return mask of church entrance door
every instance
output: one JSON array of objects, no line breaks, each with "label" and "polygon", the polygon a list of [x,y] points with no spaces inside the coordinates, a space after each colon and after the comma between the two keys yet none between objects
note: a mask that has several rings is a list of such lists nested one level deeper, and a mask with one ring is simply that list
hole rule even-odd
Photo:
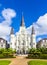
[{"label": "church entrance door", "polygon": [[26,54],[25,51],[24,47],[22,50],[21,48],[21,54]]}]

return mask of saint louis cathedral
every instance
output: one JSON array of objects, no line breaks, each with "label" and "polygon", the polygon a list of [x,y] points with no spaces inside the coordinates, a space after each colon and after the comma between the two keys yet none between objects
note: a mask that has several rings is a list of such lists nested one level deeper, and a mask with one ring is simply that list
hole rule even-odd
[{"label": "saint louis cathedral", "polygon": [[27,31],[24,20],[24,16],[22,14],[21,22],[19,30],[16,34],[15,36],[13,28],[11,28],[10,37],[9,45],[7,41],[8,40],[6,40],[2,38],[0,38],[0,48],[13,48],[11,49],[16,50],[17,54],[27,54],[29,49],[33,48],[37,49],[35,48],[41,48],[42,47],[47,48],[47,38],[44,38],[37,42],[36,41],[36,36],[34,26],[32,26],[31,33],[31,34],[27,32]]},{"label": "saint louis cathedral", "polygon": [[27,51],[31,48],[36,48],[36,37],[34,27],[32,25],[32,30],[30,31],[32,31],[30,36],[28,32],[27,34],[27,32],[24,20],[24,16],[22,14],[22,17],[20,27],[19,31],[15,34],[17,35],[14,35],[14,33],[13,28],[11,28],[10,41],[10,49],[11,47],[14,51],[15,49],[18,54],[22,53],[20,54],[25,54],[29,52]]}]

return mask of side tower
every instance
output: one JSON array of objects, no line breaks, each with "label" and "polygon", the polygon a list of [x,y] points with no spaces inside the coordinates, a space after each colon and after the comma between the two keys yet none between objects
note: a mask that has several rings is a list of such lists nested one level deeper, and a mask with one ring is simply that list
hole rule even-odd
[{"label": "side tower", "polygon": [[31,37],[31,48],[36,48],[36,37],[35,33],[34,26],[32,26],[32,30]]},{"label": "side tower", "polygon": [[10,49],[11,47],[14,51],[15,47],[15,39],[14,30],[15,29],[11,28],[10,37]]}]

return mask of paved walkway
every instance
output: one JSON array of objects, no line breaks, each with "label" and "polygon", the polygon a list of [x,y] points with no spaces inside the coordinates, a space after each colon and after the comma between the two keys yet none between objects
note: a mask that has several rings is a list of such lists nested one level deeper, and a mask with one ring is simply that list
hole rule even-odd
[{"label": "paved walkway", "polygon": [[32,59],[27,59],[23,56],[17,56],[16,58],[12,59],[12,62],[8,65],[28,65],[27,62]]}]

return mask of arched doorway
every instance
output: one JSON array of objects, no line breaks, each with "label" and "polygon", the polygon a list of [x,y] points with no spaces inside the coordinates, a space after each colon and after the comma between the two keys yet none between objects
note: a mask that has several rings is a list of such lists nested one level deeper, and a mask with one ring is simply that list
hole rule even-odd
[{"label": "arched doorway", "polygon": [[22,50],[22,54],[27,54],[24,52],[26,52],[25,48],[23,46]]}]

